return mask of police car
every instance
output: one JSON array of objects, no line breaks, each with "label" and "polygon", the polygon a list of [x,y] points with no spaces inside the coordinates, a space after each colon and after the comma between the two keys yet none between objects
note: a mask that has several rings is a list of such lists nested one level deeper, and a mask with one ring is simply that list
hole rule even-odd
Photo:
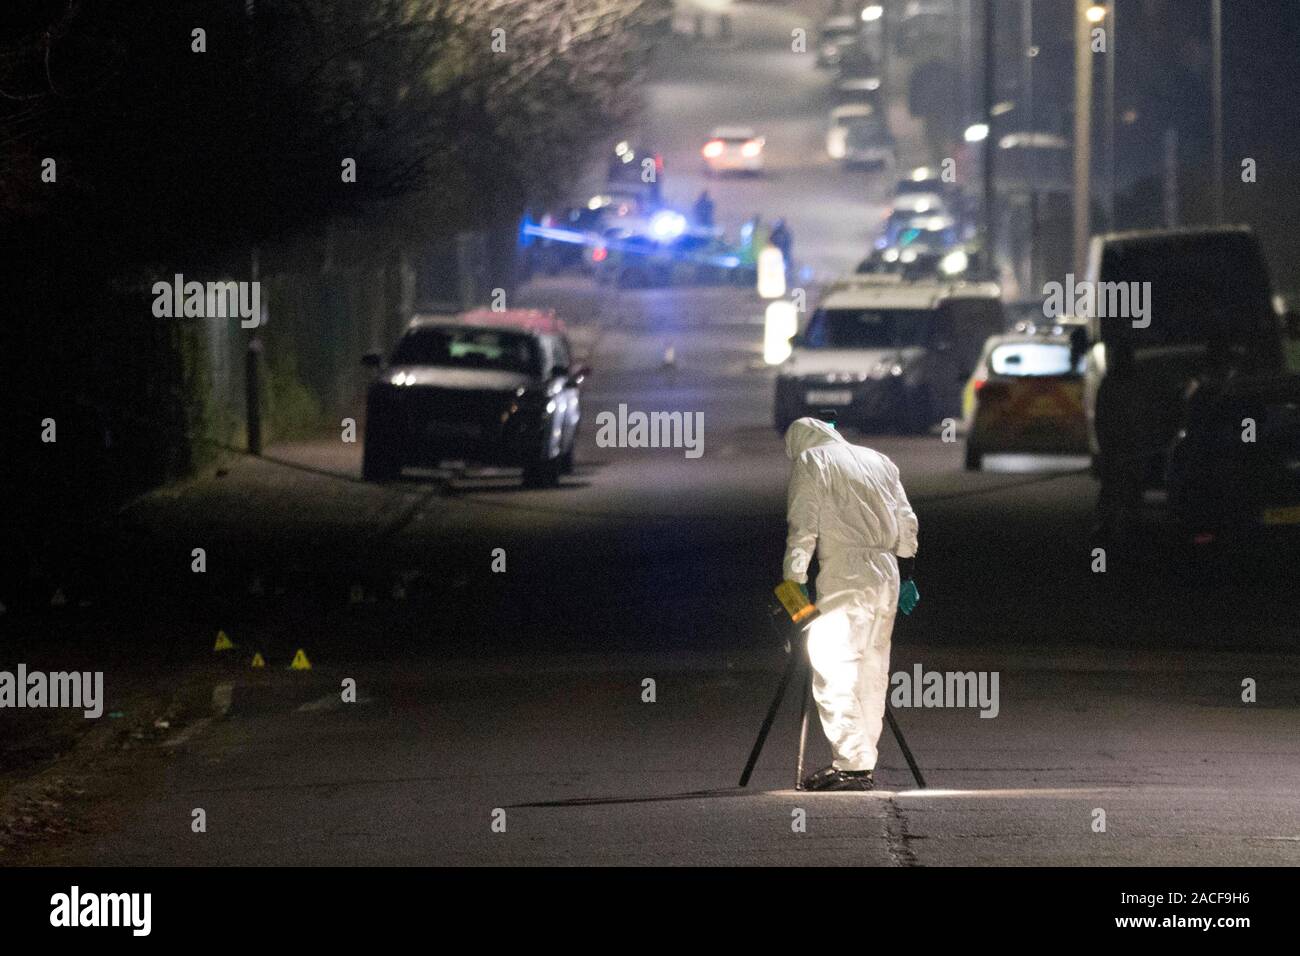
[{"label": "police car", "polygon": [[1037,327],[990,338],[965,390],[963,409],[967,427],[965,462],[966,470],[979,470],[987,453],[1006,453],[1085,455],[1089,453],[1087,425],[1082,402],[1083,375],[1082,360],[1072,357],[1067,323]]}]

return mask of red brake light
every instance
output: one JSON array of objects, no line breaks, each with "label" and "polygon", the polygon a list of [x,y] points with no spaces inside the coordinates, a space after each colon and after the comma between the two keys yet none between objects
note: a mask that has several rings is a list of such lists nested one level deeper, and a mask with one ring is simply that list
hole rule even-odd
[{"label": "red brake light", "polygon": [[593,247],[592,254],[592,258],[593,262],[602,262],[607,258],[608,252],[606,248],[602,246]]},{"label": "red brake light", "polygon": [[973,381],[973,388],[975,392],[979,392],[986,384],[987,380],[983,378],[978,378]]}]

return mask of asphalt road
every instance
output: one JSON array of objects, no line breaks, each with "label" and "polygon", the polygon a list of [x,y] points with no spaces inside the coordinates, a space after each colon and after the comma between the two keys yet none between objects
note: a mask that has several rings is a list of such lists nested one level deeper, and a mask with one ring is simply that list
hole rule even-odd
[{"label": "asphalt road", "polygon": [[[700,4],[700,9],[730,10],[734,30],[731,40],[669,45],[656,59],[645,95],[646,112],[640,128],[627,133],[629,140],[660,153],[664,160],[664,201],[686,212],[705,188],[714,200],[716,222],[734,238],[742,223],[757,214],[769,225],[783,216],[794,234],[794,257],[812,279],[826,279],[851,269],[865,254],[886,210],[894,178],[923,161],[919,126],[896,99],[888,111],[890,124],[899,142],[899,168],[891,171],[846,170],[828,156],[825,147],[829,113],[835,104],[831,95],[832,71],[815,68],[816,28],[826,4],[805,2],[783,5],[717,3]],[[708,175],[700,152],[715,126],[747,126],[765,139],[763,175]],[[795,52],[795,30],[805,30],[807,49]],[[706,15],[707,32],[716,30],[713,12]],[[595,190],[602,169],[593,171],[592,186]]]},{"label": "asphalt road", "polygon": [[[780,575],[787,463],[770,421],[772,377],[761,365],[760,305],[741,290],[598,291],[576,278],[533,284],[523,301],[561,308],[594,372],[586,392],[578,471],[555,490],[523,490],[509,473],[416,473],[384,487],[359,482],[359,446],[330,440],[286,447],[137,503],[120,546],[135,557],[114,608],[102,612],[104,641],[202,661],[219,626],[239,644],[213,671],[215,714],[159,733],[155,741],[103,757],[75,800],[77,827],[21,848],[18,859],[50,863],[279,864],[725,863],[730,864],[1292,864],[1300,862],[1300,677],[1294,554],[1267,547],[1223,565],[1190,559],[1153,522],[1147,544],[1094,573],[1087,534],[1095,485],[1076,462],[994,458],[982,475],[961,470],[961,445],[932,437],[854,436],[897,461],[921,521],[920,608],[896,630],[892,668],[998,674],[997,716],[969,707],[900,707],[896,712],[931,786],[918,791],[894,742],[885,740],[876,794],[794,793],[795,707],[788,700],[748,791],[734,786],[785,659],[764,618],[768,594]],[[700,126],[749,118],[746,107],[762,102],[780,176],[718,193],[720,217],[776,196],[805,235],[825,219],[840,230],[821,240],[819,269],[853,261],[860,228],[828,210],[870,213],[871,200],[844,205],[857,184],[816,174],[781,143],[814,136],[800,109],[817,87],[811,64],[778,66],[782,54],[741,44],[724,54],[787,71],[764,97],[744,78],[701,91],[698,70],[732,76],[724,61],[698,55],[655,82],[650,119],[682,150]],[[704,451],[596,447],[594,416],[618,408],[703,414]],[[788,33],[786,9],[755,13],[769,46]],[[209,573],[189,575],[190,548],[207,548]],[[298,647],[310,654],[311,672],[285,669]],[[824,764],[827,748],[814,732],[811,763]],[[341,702],[343,680],[356,681],[357,702]],[[206,811],[206,833],[191,830],[194,809]],[[247,669],[252,650],[267,657],[267,670]],[[1245,678],[1257,684],[1257,702],[1242,702]],[[795,218],[795,198],[823,188]]]},{"label": "asphalt road", "polygon": [[[1278,578],[1222,580],[1159,561],[1093,574],[1085,539],[1094,484],[1086,475],[1013,460],[975,477],[960,470],[960,448],[938,438],[861,437],[898,461],[921,520],[920,610],[897,628],[892,669],[998,673],[997,716],[980,718],[978,708],[900,708],[897,713],[931,787],[918,792],[893,741],[884,742],[878,794],[812,795],[792,792],[796,702],[788,700],[748,792],[733,789],[785,658],[762,618],[768,590],[779,578],[786,462],[769,421],[770,377],[754,365],[760,337],[741,294],[687,292],[625,293],[615,313],[576,328],[595,366],[585,414],[615,407],[703,412],[705,454],[688,460],[681,449],[599,449],[586,429],[577,474],[553,491],[522,491],[513,475],[418,473],[387,487],[359,483],[357,447],[330,442],[275,449],[279,463],[254,462],[139,503],[132,521],[159,563],[133,613],[166,620],[179,601],[192,608],[183,642],[199,653],[219,625],[240,645],[214,683],[231,685],[224,715],[160,735],[157,744],[116,755],[89,791],[92,821],[38,855],[46,863],[863,863],[887,865],[1003,863],[1295,863],[1300,846],[1295,593]],[[209,547],[210,576],[165,575],[168,560],[183,566],[195,541]],[[592,293],[560,283],[531,294],[577,308]],[[298,646],[314,661],[308,674],[283,669]],[[677,369],[659,367],[664,335],[676,344]],[[1240,682],[1258,682],[1258,703],[1242,703]],[[193,809],[207,811],[207,833],[190,832]],[[358,702],[341,702],[343,679],[356,680]],[[265,654],[269,670],[247,670],[251,650]],[[505,548],[506,571],[492,572],[493,549]],[[807,811],[806,832],[792,831],[792,812]],[[825,746],[815,735],[811,760],[825,762]],[[491,829],[495,810],[505,811],[506,832]],[[655,681],[655,702],[643,701],[645,679]]]}]

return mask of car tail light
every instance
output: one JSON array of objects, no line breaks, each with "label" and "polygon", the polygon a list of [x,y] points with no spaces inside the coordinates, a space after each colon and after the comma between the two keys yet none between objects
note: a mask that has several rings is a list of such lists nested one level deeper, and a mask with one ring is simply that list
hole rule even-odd
[{"label": "car tail light", "polygon": [[662,173],[664,169],[664,165],[662,157],[660,154],[655,154],[654,159],[654,165],[657,173]]},{"label": "car tail light", "polygon": [[978,378],[973,381],[973,390],[978,393],[987,383],[987,380],[983,378]]},{"label": "car tail light", "polygon": [[720,140],[711,140],[703,147],[702,152],[706,158],[716,158],[722,155],[724,148],[724,143]]},{"label": "car tail light", "polygon": [[750,158],[758,156],[762,149],[763,143],[759,140],[750,140],[743,144],[741,151],[743,156]]},{"label": "car tail light", "polygon": [[598,263],[603,261],[607,258],[608,254],[606,247],[601,246],[593,247],[592,254],[592,261]]}]

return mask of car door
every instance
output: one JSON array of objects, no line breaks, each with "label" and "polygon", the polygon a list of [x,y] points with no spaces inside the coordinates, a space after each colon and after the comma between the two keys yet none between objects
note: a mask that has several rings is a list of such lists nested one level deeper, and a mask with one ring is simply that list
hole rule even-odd
[{"label": "car door", "polygon": [[959,366],[952,313],[946,307],[935,308],[931,318],[925,359],[926,371],[926,383],[931,399],[933,412],[940,417],[958,417],[961,407],[961,391],[965,378]]},{"label": "car door", "polygon": [[552,339],[552,352],[554,365],[566,369],[565,383],[560,392],[557,413],[560,417],[561,437],[559,448],[561,454],[571,447],[581,418],[580,401],[580,391],[569,376],[573,370],[572,352],[566,338],[561,335]]}]

